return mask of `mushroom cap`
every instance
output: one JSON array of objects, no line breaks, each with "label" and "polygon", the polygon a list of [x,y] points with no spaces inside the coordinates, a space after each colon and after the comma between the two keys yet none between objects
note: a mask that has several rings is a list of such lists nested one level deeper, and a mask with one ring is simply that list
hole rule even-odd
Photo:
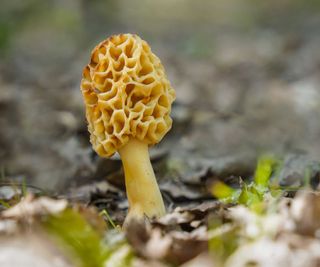
[{"label": "mushroom cap", "polygon": [[84,68],[81,88],[86,108],[86,115],[91,142],[95,151],[102,157],[109,157],[128,142],[130,138],[135,138],[150,145],[157,144],[171,128],[172,121],[170,117],[171,105],[175,98],[175,93],[166,76],[164,68],[157,56],[153,54],[148,44],[137,35],[129,34],[114,35],[102,42],[93,49],[90,63]]}]

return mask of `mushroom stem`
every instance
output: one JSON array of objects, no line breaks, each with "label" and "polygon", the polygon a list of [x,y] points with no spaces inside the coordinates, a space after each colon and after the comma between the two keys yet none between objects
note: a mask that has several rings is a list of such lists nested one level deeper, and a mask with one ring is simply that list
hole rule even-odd
[{"label": "mushroom stem", "polygon": [[133,138],[131,138],[127,144],[119,150],[123,165],[125,176],[125,181],[128,201],[129,203],[129,212],[127,216],[126,221],[133,217],[136,218],[140,218],[145,215],[148,217],[159,217],[165,214],[165,209],[163,201],[155,176],[149,157],[148,146],[146,143]]}]

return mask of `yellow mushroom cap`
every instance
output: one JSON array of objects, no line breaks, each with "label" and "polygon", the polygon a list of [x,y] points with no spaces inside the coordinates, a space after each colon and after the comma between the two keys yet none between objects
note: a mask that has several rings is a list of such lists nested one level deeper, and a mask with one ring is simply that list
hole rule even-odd
[{"label": "yellow mushroom cap", "polygon": [[157,56],[153,54],[148,44],[137,35],[129,34],[122,34],[112,36],[96,46],[92,52],[90,63],[84,68],[81,88],[86,108],[86,115],[91,142],[95,151],[102,157],[109,157],[128,142],[130,138],[135,138],[150,145],[157,144],[171,128],[172,121],[170,117],[171,105],[175,98],[175,93],[166,76],[164,68]]}]

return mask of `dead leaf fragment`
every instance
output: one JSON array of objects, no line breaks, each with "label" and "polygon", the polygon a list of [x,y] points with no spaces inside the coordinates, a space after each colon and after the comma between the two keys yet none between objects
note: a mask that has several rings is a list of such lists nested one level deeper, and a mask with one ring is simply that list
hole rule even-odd
[{"label": "dead leaf fragment", "polygon": [[73,265],[70,260],[70,258],[43,233],[38,229],[38,231],[20,232],[14,235],[0,237],[0,266],[21,267],[72,267]]},{"label": "dead leaf fragment", "polygon": [[285,239],[273,240],[268,237],[264,237],[254,242],[249,243],[242,246],[230,256],[225,265],[227,267],[245,267],[249,266],[270,267],[268,266],[279,267],[287,266],[294,267],[318,267],[320,260],[320,242],[315,240],[311,242],[306,246],[298,248],[292,246],[291,242]]},{"label": "dead leaf fragment", "polygon": [[290,210],[291,211],[291,215],[296,224],[297,232],[301,234],[308,235],[314,235],[320,228],[320,194],[315,192],[299,192],[298,194],[292,202]]},{"label": "dead leaf fragment", "polygon": [[159,261],[149,260],[147,260],[139,258],[134,258],[131,264],[132,264],[132,267],[167,267],[170,265],[167,265]]},{"label": "dead leaf fragment", "polygon": [[153,260],[165,260],[177,264],[181,264],[208,250],[207,237],[206,239],[207,233],[206,227],[201,227],[196,231],[190,232],[192,233],[177,231],[173,231],[165,233],[158,227],[153,227],[149,222],[142,222],[131,220],[126,229],[127,238],[129,242],[138,255],[146,259]]},{"label": "dead leaf fragment", "polygon": [[13,218],[18,219],[31,218],[35,216],[38,216],[52,214],[56,214],[62,211],[66,208],[68,204],[66,200],[62,199],[60,200],[56,200],[46,197],[35,198],[31,195],[27,195],[23,200],[16,205],[9,209],[2,212],[2,217],[7,218]]},{"label": "dead leaf fragment", "polygon": [[198,256],[182,265],[179,267],[214,267],[216,266],[211,256],[207,253],[203,253]]},{"label": "dead leaf fragment", "polygon": [[171,213],[169,213],[155,221],[158,223],[162,225],[174,225],[191,222],[194,218],[194,215],[189,212],[186,211],[182,212],[178,209],[176,209]]}]

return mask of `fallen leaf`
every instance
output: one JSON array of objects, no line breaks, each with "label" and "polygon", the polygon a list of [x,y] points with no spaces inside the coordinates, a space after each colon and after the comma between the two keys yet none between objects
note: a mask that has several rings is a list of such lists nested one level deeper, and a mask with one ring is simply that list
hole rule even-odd
[{"label": "fallen leaf", "polygon": [[167,192],[171,197],[171,198],[175,199],[175,202],[179,201],[188,200],[193,200],[200,199],[209,198],[210,194],[205,190],[202,188],[198,186],[188,186],[185,184],[181,182],[169,180],[165,182],[160,183],[160,186],[161,190]]},{"label": "fallen leaf", "polygon": [[132,267],[163,267],[168,267],[171,265],[167,265],[159,261],[151,260],[147,260],[139,258],[134,258],[132,262]]},{"label": "fallen leaf", "polygon": [[192,221],[193,220],[195,216],[188,211],[182,211],[178,208],[177,208],[171,213],[169,213],[160,218],[154,221],[157,223],[164,226],[172,225],[176,225],[184,223],[188,223]]},{"label": "fallen leaf", "polygon": [[143,222],[133,220],[128,223],[126,230],[127,239],[136,253],[143,258],[153,260],[165,260],[177,264],[181,264],[195,257],[201,253],[208,250],[208,245],[206,235],[206,227],[201,227],[196,231],[191,232],[191,233],[179,231],[171,231],[164,233],[159,227],[154,227],[147,221]]},{"label": "fallen leaf", "polygon": [[284,239],[274,240],[268,237],[264,237],[254,242],[248,243],[241,246],[234,254],[230,256],[225,265],[227,267],[245,267],[249,266],[270,267],[268,266],[279,267],[287,266],[294,267],[315,267],[319,266],[320,256],[320,242],[315,240],[302,248],[293,248],[289,241]]},{"label": "fallen leaf", "polygon": [[290,211],[292,217],[296,225],[296,231],[301,234],[315,236],[316,232],[320,230],[320,194],[317,192],[310,192],[300,191],[294,199],[291,204]]},{"label": "fallen leaf", "polygon": [[38,231],[34,231],[22,232],[20,231],[15,234],[8,236],[0,236],[0,266],[21,267],[73,267],[74,265],[70,263],[70,259],[64,254],[56,244],[52,243],[44,233]]},{"label": "fallen leaf", "polygon": [[33,217],[38,216],[52,214],[56,214],[64,210],[68,205],[67,201],[63,199],[59,200],[55,200],[47,197],[42,197],[36,198],[32,195],[28,195],[23,199],[16,205],[2,212],[1,216],[4,218],[25,219],[25,218],[29,219]]},{"label": "fallen leaf", "polygon": [[202,253],[193,259],[180,266],[181,267],[213,267],[218,266],[214,261],[212,257],[207,253]]}]

